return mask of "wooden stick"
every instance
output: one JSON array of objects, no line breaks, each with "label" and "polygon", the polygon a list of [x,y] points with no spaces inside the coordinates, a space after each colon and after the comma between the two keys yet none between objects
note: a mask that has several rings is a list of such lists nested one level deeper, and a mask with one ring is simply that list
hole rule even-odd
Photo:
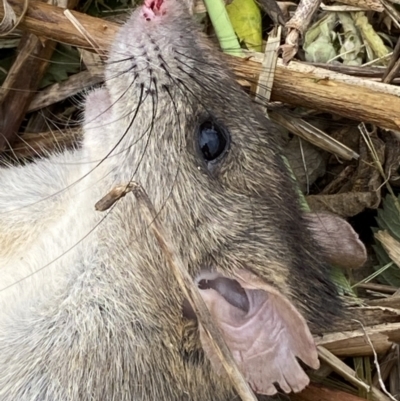
[{"label": "wooden stick", "polygon": [[[82,139],[82,135],[81,128],[75,128],[73,129],[69,128],[63,131],[56,130],[43,132],[29,133],[24,133],[18,136],[13,146],[5,151],[1,156],[8,157],[15,161],[37,156],[45,156],[47,152],[52,152],[72,146]],[[2,159],[0,157],[0,165]]]},{"label": "wooden stick", "polygon": [[351,331],[345,331],[333,333],[328,333],[322,336],[314,336],[317,345],[322,346],[338,357],[371,356],[373,353],[369,344],[365,339],[365,333],[366,332],[372,343],[374,348],[378,354],[381,354],[387,352],[393,344],[400,341],[400,322],[395,323],[381,324],[368,327],[365,328],[365,332],[363,330],[358,329]]},{"label": "wooden stick", "polygon": [[306,389],[301,392],[297,394],[291,395],[291,401],[325,401],[327,400],[332,401],[365,401],[365,399],[336,389],[314,384],[310,384]]},{"label": "wooden stick", "polygon": [[[351,84],[335,78],[327,70],[311,68],[300,70],[299,63],[290,63],[287,68],[280,63],[277,67],[272,92],[272,100],[284,102],[296,106],[305,107],[339,115],[359,121],[368,122],[389,129],[400,130],[400,118],[398,112],[400,108],[400,97],[388,92],[395,90],[389,85],[383,84],[367,86],[365,80],[353,80]],[[38,35],[80,47],[90,48],[89,44],[64,15],[62,9],[32,0],[26,15],[20,25],[21,29],[27,30]],[[71,12],[103,49],[107,49],[112,42],[120,25],[72,11]],[[262,68],[261,62],[226,56],[238,79],[252,82],[257,80]],[[17,12],[22,11],[23,4],[21,0],[8,0]],[[0,19],[4,12],[0,6]],[[321,78],[325,71],[328,78]]]},{"label": "wooden stick", "polygon": [[378,401],[389,401],[390,399],[377,388],[374,386],[370,386],[366,383],[357,377],[356,372],[348,366],[342,361],[323,347],[319,346],[318,349],[318,354],[320,358],[323,362],[329,366],[338,374],[350,383],[360,389],[364,389],[365,390],[372,395],[372,399]]},{"label": "wooden stick", "polygon": [[[400,96],[396,93],[399,88],[388,85],[372,82],[368,85],[369,81],[359,79],[360,84],[356,84],[357,80],[352,77],[352,84],[345,82],[347,77],[342,74],[333,74],[329,71],[295,62],[291,62],[287,68],[278,62],[272,92],[272,100],[282,102],[301,107],[306,107],[323,112],[332,113],[356,120],[375,124],[384,128],[398,130],[400,129],[400,117],[398,113],[400,105]],[[231,66],[238,77],[252,80],[256,78],[261,70],[260,64],[252,60],[239,60],[233,57],[229,60]]]},{"label": "wooden stick", "polygon": [[26,31],[22,36],[18,49],[18,54],[16,60],[13,64],[5,80],[1,89],[0,100],[0,152],[3,151],[16,140],[19,129],[29,105],[33,98],[38,88],[41,79],[45,73],[50,59],[56,46],[56,42],[48,40],[42,41],[36,36]]},{"label": "wooden stick", "polygon": [[[47,40],[41,40],[36,36],[26,31],[22,36],[17,52],[17,57],[10,70],[2,86],[0,93],[0,151],[5,150],[7,146],[12,144],[17,138],[18,131],[27,111],[29,105],[38,89],[40,82],[46,71],[52,55],[57,44],[55,41]],[[66,6],[73,9],[77,4],[78,0],[68,0]],[[63,9],[63,6],[57,8]],[[55,5],[58,6],[57,0]]]},{"label": "wooden stick", "polygon": [[[64,13],[65,9],[47,4],[39,1],[30,1],[28,10],[24,18],[20,23],[19,28],[30,32],[38,36],[83,48],[91,48],[90,44],[87,40],[70,21]],[[89,33],[96,38],[98,44],[104,49],[108,49],[112,42],[119,28],[118,24],[110,22],[71,10],[71,14],[76,17]],[[7,0],[19,16],[23,9],[23,0]],[[0,18],[4,17],[4,9],[0,6]]]},{"label": "wooden stick", "polygon": [[371,10],[379,12],[383,12],[384,11],[384,7],[382,5],[379,0],[341,0],[338,2],[352,6],[360,7],[367,10]]},{"label": "wooden stick", "polygon": [[83,88],[90,86],[96,85],[104,81],[103,69],[95,67],[99,72],[94,72],[86,70],[72,75],[66,80],[49,86],[38,93],[36,95],[31,102],[26,112],[32,112],[51,105],[57,102],[64,100],[81,92]]}]

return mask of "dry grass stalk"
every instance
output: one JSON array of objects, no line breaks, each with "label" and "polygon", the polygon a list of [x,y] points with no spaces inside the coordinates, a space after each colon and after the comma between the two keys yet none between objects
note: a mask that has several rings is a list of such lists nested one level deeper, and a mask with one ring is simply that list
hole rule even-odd
[{"label": "dry grass stalk", "polygon": [[318,353],[321,360],[330,367],[338,374],[350,383],[356,387],[366,390],[368,392],[370,392],[370,386],[363,382],[363,381],[356,377],[356,372],[349,367],[343,362],[325,348],[321,346],[318,346]]},{"label": "dry grass stalk", "polygon": [[382,5],[379,0],[340,0],[340,3],[355,7],[358,7],[364,10],[370,10],[378,12],[382,12],[384,11],[384,7]]},{"label": "dry grass stalk", "polygon": [[292,133],[295,134],[320,148],[338,156],[345,160],[359,159],[359,155],[351,149],[336,140],[321,130],[313,126],[313,125],[302,119],[294,117],[288,113],[281,110],[277,110],[269,113],[271,119],[275,121],[287,129]]},{"label": "dry grass stalk", "polygon": [[83,88],[98,84],[104,80],[103,69],[99,67],[96,67],[97,73],[93,71],[83,71],[76,74],[72,75],[65,81],[51,85],[47,87],[35,95],[26,112],[32,112],[51,105],[57,102],[64,100],[81,92]]},{"label": "dry grass stalk", "polygon": [[304,390],[301,393],[291,396],[291,401],[363,401],[365,400],[359,397],[337,389],[330,388],[315,384],[311,384]]},{"label": "dry grass stalk", "polygon": [[[327,12],[349,12],[364,11],[365,9],[366,8],[348,5],[338,5],[326,6],[322,4],[321,3],[320,9]],[[336,58],[340,57],[341,56],[337,56]]]},{"label": "dry grass stalk", "polygon": [[364,123],[360,123],[359,127],[362,137],[366,144],[370,152],[375,165],[380,174],[383,179],[387,189],[393,199],[395,204],[400,212],[400,205],[394,192],[389,182],[389,180],[386,176],[385,172],[381,163],[380,162],[379,157],[374,146],[374,144],[370,137],[366,127]]},{"label": "dry grass stalk", "polygon": [[393,296],[387,297],[385,298],[375,299],[367,301],[367,304],[371,306],[381,306],[387,308],[391,308],[400,310],[400,298],[397,294],[393,294]]},{"label": "dry grass stalk", "polygon": [[350,383],[357,387],[357,388],[362,389],[372,394],[373,399],[377,401],[387,401],[391,400],[387,396],[374,386],[370,386],[364,382],[356,376],[356,372],[335,356],[323,347],[319,346],[318,348],[319,354],[320,359],[329,366],[338,374]]},{"label": "dry grass stalk", "polygon": [[[398,115],[400,108],[400,88],[366,80],[335,73],[327,70],[292,61],[289,66],[284,67],[280,59],[278,61],[272,94],[272,100],[279,101],[293,105],[336,114],[356,120],[369,122],[385,128],[398,130],[400,126],[400,119]],[[259,54],[252,53],[253,60],[240,60],[234,57],[230,58],[230,63],[237,75],[242,78],[258,76],[260,69],[259,63],[261,58]]]},{"label": "dry grass stalk", "polygon": [[381,292],[387,294],[393,294],[396,292],[396,288],[392,286],[376,283],[362,283],[357,285],[358,288],[361,288],[377,292]]},{"label": "dry grass stalk", "polygon": [[[291,62],[287,69],[297,73],[312,74],[315,80],[327,80],[331,81],[331,85],[336,85],[340,86],[340,83],[355,86],[354,91],[362,88],[369,89],[373,93],[391,95],[395,97],[400,97],[400,88],[390,85],[385,85],[379,82],[375,82],[370,80],[344,74],[321,68],[304,63],[296,62]],[[278,67],[282,66],[282,62],[278,60]],[[256,54],[255,57],[259,57]],[[358,100],[362,102],[362,99]]]},{"label": "dry grass stalk", "polygon": [[269,34],[267,43],[265,48],[264,55],[261,65],[262,65],[262,69],[260,73],[255,91],[252,91],[260,101],[269,102],[271,97],[271,93],[272,89],[278,56],[278,50],[281,38],[282,30],[280,26],[276,28]]},{"label": "dry grass stalk", "polygon": [[364,332],[366,338],[370,346],[373,353],[374,359],[374,364],[377,370],[378,381],[383,392],[393,401],[397,401],[387,390],[382,379],[382,377],[379,363],[378,359],[377,354],[369,337],[362,323],[360,322],[359,322]]},{"label": "dry grass stalk", "polygon": [[400,267],[400,242],[398,241],[390,235],[388,231],[384,230],[380,230],[375,234],[375,238],[379,240],[391,259],[392,259],[395,264]]},{"label": "dry grass stalk", "polygon": [[370,345],[365,340],[365,332],[368,334],[371,341],[376,352],[380,354],[388,351],[394,342],[400,342],[400,322],[396,322],[394,323],[386,323],[368,326],[363,330],[357,329],[349,331],[342,331],[324,334],[323,336],[315,336],[316,343],[328,350],[334,355],[342,357],[369,356],[373,355]]},{"label": "dry grass stalk", "polygon": [[86,39],[90,44],[92,48],[96,50],[96,51],[102,58],[106,58],[106,53],[100,46],[97,42],[95,38],[90,34],[90,32],[86,30],[75,16],[71,14],[70,10],[66,10],[65,9],[64,14],[66,17],[72,24]]},{"label": "dry grass stalk", "polygon": [[285,26],[288,30],[288,33],[285,40],[285,44],[281,46],[283,62],[285,65],[291,61],[298,51],[299,45],[299,41],[309,26],[313,17],[319,8],[321,0],[301,0],[292,18],[287,22]]},{"label": "dry grass stalk", "polygon": [[105,210],[112,206],[116,201],[129,192],[133,192],[138,202],[140,209],[145,220],[152,231],[183,293],[188,300],[205,332],[209,338],[222,365],[231,381],[233,386],[243,401],[257,401],[256,397],[248,384],[240,372],[233,357],[222,336],[218,328],[214,323],[210,314],[197,288],[189,274],[187,269],[178,257],[171,242],[167,240],[168,236],[157,218],[157,214],[151,202],[146,193],[139,183],[131,182],[129,184],[120,186],[112,189],[109,193],[96,204],[97,210]]},{"label": "dry grass stalk", "polygon": [[382,79],[382,82],[387,83],[391,83],[393,80],[398,74],[400,70],[400,36],[397,41],[396,45],[393,51],[392,57],[389,63]]},{"label": "dry grass stalk", "polygon": [[380,361],[380,376],[377,371],[372,380],[373,385],[378,385],[380,380],[386,381],[398,359],[399,353],[399,346],[394,344],[392,346],[386,354]]},{"label": "dry grass stalk", "polygon": [[129,183],[127,184],[114,187],[111,191],[107,194],[95,204],[95,209],[102,212],[107,210],[113,206],[119,200],[135,189],[135,183]]},{"label": "dry grass stalk", "polygon": [[391,19],[395,26],[399,29],[400,27],[400,14],[398,10],[391,4],[391,2],[384,0],[380,0],[387,14]]},{"label": "dry grass stalk", "polygon": [[52,131],[37,133],[25,133],[17,138],[16,141],[12,147],[4,152],[4,156],[8,157],[15,161],[38,156],[45,156],[45,155],[55,151],[74,146],[82,137],[82,133],[80,128],[76,129],[69,129],[62,132],[56,131]]}]

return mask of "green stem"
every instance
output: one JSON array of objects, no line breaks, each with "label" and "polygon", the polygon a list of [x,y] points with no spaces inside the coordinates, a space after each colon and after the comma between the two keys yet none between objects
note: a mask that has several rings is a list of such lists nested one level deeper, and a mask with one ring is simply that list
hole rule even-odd
[{"label": "green stem", "polygon": [[221,47],[224,52],[231,55],[243,57],[244,55],[230,20],[223,0],[204,0],[205,5],[215,31],[219,41]]}]

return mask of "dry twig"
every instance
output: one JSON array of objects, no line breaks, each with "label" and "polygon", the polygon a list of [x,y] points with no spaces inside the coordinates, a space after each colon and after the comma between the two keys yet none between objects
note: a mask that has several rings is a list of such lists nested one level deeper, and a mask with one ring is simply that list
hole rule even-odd
[{"label": "dry twig", "polygon": [[382,390],[391,400],[396,401],[397,401],[387,390],[382,379],[380,368],[380,366],[378,360],[377,354],[369,337],[367,333],[363,324],[359,321],[358,322],[362,328],[365,334],[365,336],[370,346],[373,353],[374,359],[374,364],[377,370],[378,377],[379,379],[379,383]]},{"label": "dry twig", "polygon": [[112,189],[103,199],[96,203],[96,210],[105,210],[109,208],[119,199],[124,196],[129,192],[133,192],[138,202],[140,209],[145,220],[153,232],[156,239],[183,293],[188,300],[205,332],[209,338],[222,365],[225,369],[234,387],[243,401],[257,401],[256,397],[237,367],[236,363],[219,330],[213,322],[212,318],[197,288],[193,282],[186,268],[178,257],[176,252],[172,244],[166,238],[170,238],[165,232],[161,224],[156,218],[157,214],[151,202],[146,193],[139,183],[131,182],[126,185],[122,185]]}]

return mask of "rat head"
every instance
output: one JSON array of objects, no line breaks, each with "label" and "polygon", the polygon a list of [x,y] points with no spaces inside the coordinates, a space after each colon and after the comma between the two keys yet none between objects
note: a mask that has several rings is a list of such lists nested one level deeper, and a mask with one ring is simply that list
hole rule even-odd
[{"label": "rat head", "polygon": [[[89,95],[86,110],[86,142],[88,151],[107,158],[103,168],[111,179],[110,187],[134,180],[140,182],[148,194],[183,261],[188,267],[240,367],[256,391],[265,394],[272,394],[277,391],[272,383],[277,382],[284,391],[300,391],[309,381],[295,357],[299,358],[312,367],[318,367],[317,353],[309,328],[318,329],[326,328],[342,312],[342,305],[330,280],[318,241],[318,230],[311,229],[300,208],[294,184],[280,154],[278,131],[237,84],[226,68],[226,60],[212,46],[195,25],[187,9],[176,0],[148,1],[135,11],[116,37],[106,69],[106,88]],[[146,244],[142,243],[134,251],[145,266],[158,265],[146,273],[149,277],[154,273],[154,279],[168,275],[168,266],[153,256],[160,253],[149,235]],[[115,210],[131,207],[135,221],[140,221],[132,196],[119,202]],[[218,371],[218,366],[205,337],[201,335],[203,349]],[[161,302],[164,296],[168,305],[176,305],[173,295],[160,294],[151,302]],[[94,133],[93,126],[102,127]]]}]

